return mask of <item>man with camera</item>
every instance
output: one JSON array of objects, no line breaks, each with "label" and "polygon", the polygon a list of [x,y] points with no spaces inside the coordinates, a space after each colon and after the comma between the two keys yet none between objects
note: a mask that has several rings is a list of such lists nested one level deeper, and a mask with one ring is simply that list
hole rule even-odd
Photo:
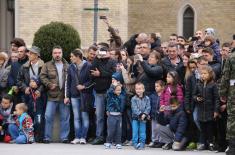
[{"label": "man with camera", "polygon": [[104,118],[105,114],[105,102],[106,92],[110,86],[112,81],[112,75],[115,71],[115,64],[114,60],[111,59],[108,50],[109,49],[105,47],[101,47],[97,52],[97,55],[92,64],[92,68],[91,73],[93,82],[95,83],[94,88],[95,92],[95,96],[96,116],[96,139],[91,143],[94,145],[103,144],[104,142],[104,126],[105,122]]}]

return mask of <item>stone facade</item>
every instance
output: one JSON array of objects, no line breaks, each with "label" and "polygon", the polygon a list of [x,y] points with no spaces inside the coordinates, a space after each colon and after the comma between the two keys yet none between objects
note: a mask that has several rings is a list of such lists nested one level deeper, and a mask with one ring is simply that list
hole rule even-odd
[{"label": "stone facade", "polygon": [[[107,15],[109,18],[111,23],[114,27],[119,29],[119,32],[123,40],[127,40],[132,34],[142,32],[160,32],[162,36],[162,40],[167,40],[169,35],[172,33],[182,34],[182,13],[187,6],[191,6],[193,8],[195,15],[195,29],[204,29],[208,27],[212,27],[216,29],[217,37],[221,39],[221,42],[226,41],[230,41],[232,38],[232,34],[234,34],[235,20],[234,8],[235,4],[235,0],[99,0],[99,8],[108,7],[110,11],[103,11],[99,12],[99,15]],[[24,38],[27,44],[31,45],[33,40],[34,34],[38,29],[42,25],[50,23],[52,21],[61,21],[70,24],[76,28],[80,34],[83,48],[88,47],[93,41],[93,11],[85,11],[84,8],[89,8],[93,7],[93,0],[39,0],[35,1],[31,0],[16,0],[16,36]],[[106,41],[109,36],[106,26],[102,21],[98,19],[98,41]]]},{"label": "stone facade", "polygon": [[234,0],[129,0],[128,3],[129,12],[128,17],[128,36],[134,33],[143,32],[160,32],[163,40],[167,40],[169,35],[172,33],[177,33],[182,36],[182,13],[188,5],[193,8],[195,15],[195,30],[199,29],[203,30],[208,27],[213,27],[216,31],[216,37],[220,38],[221,42],[228,41],[232,41],[232,34],[234,34],[235,20],[235,16],[234,12],[235,2]]},{"label": "stone facade", "polygon": [[[93,43],[93,11],[85,11],[84,8],[94,8],[93,0],[57,0],[40,0],[36,1],[28,0],[18,0],[16,3],[16,16],[17,20],[16,35],[17,36],[24,38],[27,44],[31,45],[33,40],[34,34],[39,28],[42,25],[50,23],[52,21],[61,21],[65,23],[71,24],[75,29],[77,29],[81,37],[82,47],[87,47]],[[128,0],[120,0],[122,1],[114,0],[99,0],[99,7],[102,8],[106,7],[109,8],[109,11],[101,11],[98,15],[107,15],[110,19],[111,25],[119,29],[120,34],[125,40],[127,37],[127,22],[128,15],[127,8]],[[106,41],[109,36],[106,25],[102,21],[98,19],[98,41]]]}]

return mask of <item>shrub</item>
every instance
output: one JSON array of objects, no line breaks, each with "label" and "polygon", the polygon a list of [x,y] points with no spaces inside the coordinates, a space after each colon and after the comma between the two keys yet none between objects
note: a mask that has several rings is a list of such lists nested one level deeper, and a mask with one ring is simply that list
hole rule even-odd
[{"label": "shrub", "polygon": [[79,34],[71,25],[62,23],[63,22],[52,22],[48,24],[41,26],[37,32],[34,35],[33,45],[39,47],[41,50],[41,58],[46,62],[52,59],[52,55],[51,55],[53,47],[57,45],[61,46],[63,49],[63,56],[67,61],[69,60],[70,52],[77,48],[80,48],[80,38]]}]

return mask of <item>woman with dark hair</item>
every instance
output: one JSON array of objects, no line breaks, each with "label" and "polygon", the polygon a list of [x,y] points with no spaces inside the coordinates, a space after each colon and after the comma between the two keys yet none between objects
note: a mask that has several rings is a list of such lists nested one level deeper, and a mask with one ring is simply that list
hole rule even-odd
[{"label": "woman with dark hair", "polygon": [[138,55],[137,65],[139,62],[139,66],[137,80],[138,82],[142,82],[145,86],[145,90],[147,96],[148,95],[152,94],[155,90],[155,83],[157,80],[161,80],[163,77],[163,68],[160,62],[161,62],[161,56],[159,52],[151,52],[147,61],[144,61],[141,55]]},{"label": "woman with dark hair", "polygon": [[74,116],[75,140],[71,141],[72,144],[76,144],[80,143],[82,144],[86,144],[86,139],[89,126],[89,121],[88,110],[90,109],[92,102],[93,97],[92,94],[92,88],[90,72],[91,68],[91,64],[88,62],[83,60],[83,52],[79,49],[75,49],[77,50],[72,51],[70,57],[72,63],[70,65],[68,69],[67,78],[66,98],[71,98],[72,108]]},{"label": "woman with dark hair", "polygon": [[190,73],[186,71],[188,70],[188,63],[190,59],[190,53],[186,52],[183,53],[183,54],[182,61],[183,59],[183,63],[177,66],[176,70],[179,76],[180,83],[183,85],[185,84],[185,80],[186,72],[187,72],[187,76],[190,76],[188,74]]}]

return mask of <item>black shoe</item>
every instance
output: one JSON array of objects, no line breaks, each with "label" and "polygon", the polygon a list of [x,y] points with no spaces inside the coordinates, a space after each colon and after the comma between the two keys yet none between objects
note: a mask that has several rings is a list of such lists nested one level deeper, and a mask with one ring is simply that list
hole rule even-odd
[{"label": "black shoe", "polygon": [[48,140],[43,140],[43,143],[46,144],[50,144],[50,141]]},{"label": "black shoe", "polygon": [[161,147],[165,144],[163,143],[161,143],[159,142],[155,144],[153,148],[163,148]]},{"label": "black shoe", "polygon": [[65,139],[61,142],[65,144],[66,144],[70,143],[68,139]]},{"label": "black shoe", "polygon": [[87,142],[90,143],[92,143],[93,142],[95,138],[89,138]]},{"label": "black shoe", "polygon": [[104,143],[103,139],[99,138],[96,138],[96,140],[95,138],[91,144],[94,145],[103,145]]}]

